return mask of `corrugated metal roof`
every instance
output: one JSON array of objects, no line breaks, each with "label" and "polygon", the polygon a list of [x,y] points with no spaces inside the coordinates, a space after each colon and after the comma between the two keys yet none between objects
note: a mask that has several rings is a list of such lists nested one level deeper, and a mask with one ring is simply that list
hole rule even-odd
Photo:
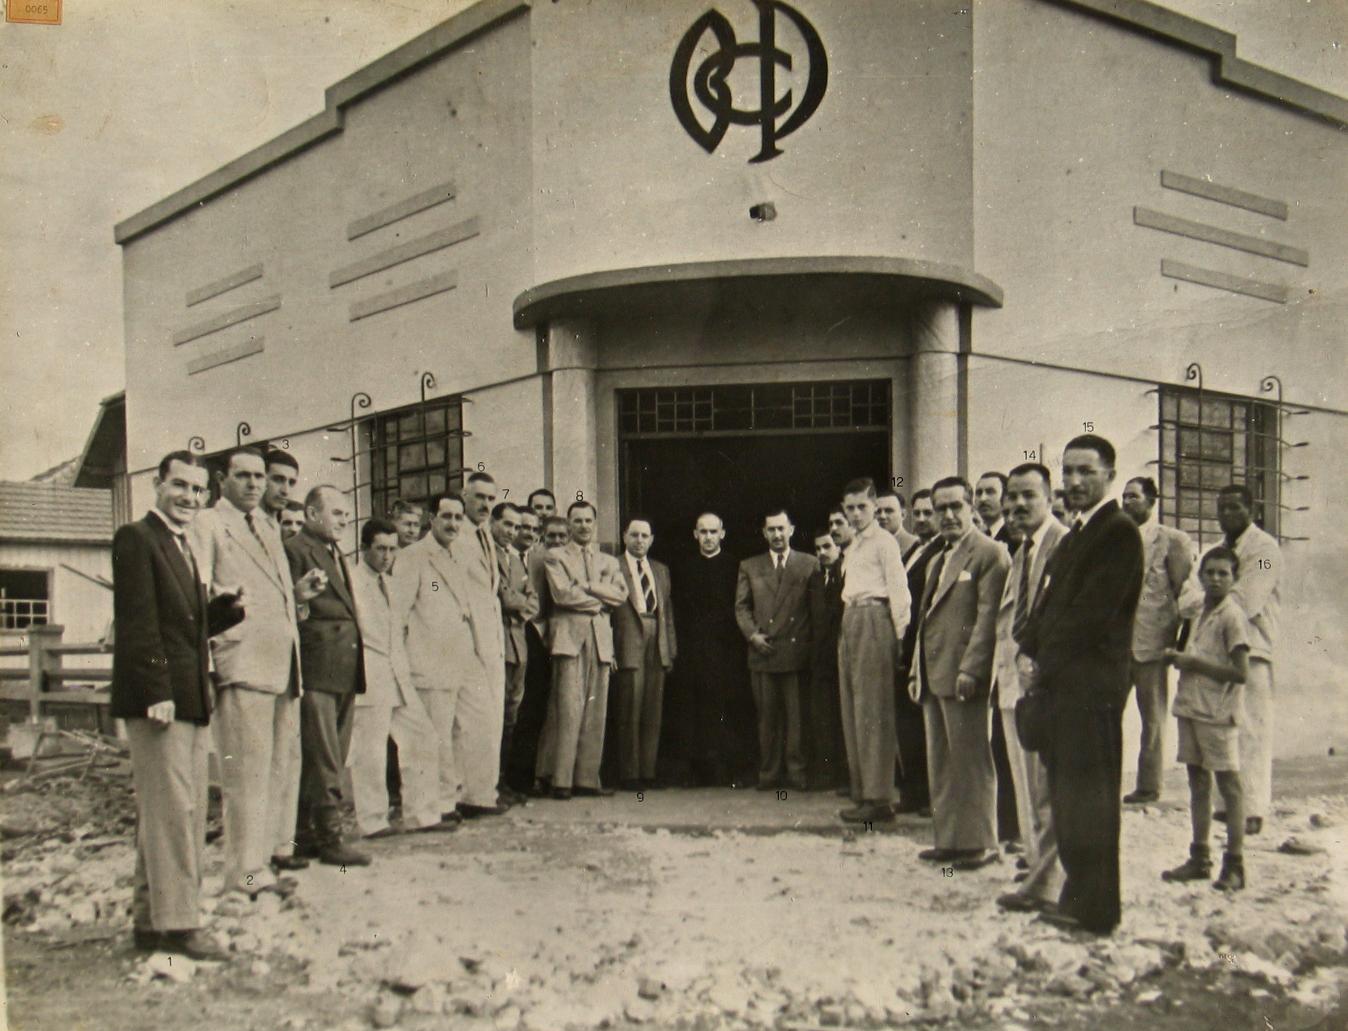
[{"label": "corrugated metal roof", "polygon": [[102,489],[78,488],[53,483],[0,481],[0,541],[23,541],[32,542],[53,541],[96,544],[110,544],[113,532],[111,491]]}]

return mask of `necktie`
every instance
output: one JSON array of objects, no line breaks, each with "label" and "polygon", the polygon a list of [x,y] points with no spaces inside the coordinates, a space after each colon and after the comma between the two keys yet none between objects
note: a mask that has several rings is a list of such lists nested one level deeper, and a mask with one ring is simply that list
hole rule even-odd
[{"label": "necktie", "polygon": [[1023,563],[1014,607],[1012,631],[1013,639],[1021,634],[1028,619],[1029,608],[1030,579],[1032,560],[1033,538],[1027,536],[1021,546],[1020,558]]},{"label": "necktie", "polygon": [[386,579],[384,574],[380,573],[377,577],[378,588],[386,603],[390,603],[390,599]]},{"label": "necktie", "polygon": [[583,567],[587,586],[592,581],[592,571],[590,557],[590,552],[588,546],[582,546]]},{"label": "necktie", "polygon": [[927,600],[923,611],[924,615],[930,609],[940,585],[940,580],[949,550],[948,546],[943,548],[936,558],[932,567],[928,573],[928,581],[931,585],[931,589],[927,594]]},{"label": "necktie", "polygon": [[650,577],[648,564],[644,560],[639,563],[640,575],[640,584],[643,594],[645,609],[646,614],[653,614],[656,609],[656,599],[652,581]]},{"label": "necktie", "polygon": [[338,577],[345,585],[347,582],[347,576],[342,556],[339,549],[335,543],[329,545],[329,550],[332,557],[338,573]]},{"label": "necktie", "polygon": [[267,550],[265,542],[258,531],[255,521],[254,513],[250,512],[245,513],[245,521],[249,530],[259,545],[265,553]]}]

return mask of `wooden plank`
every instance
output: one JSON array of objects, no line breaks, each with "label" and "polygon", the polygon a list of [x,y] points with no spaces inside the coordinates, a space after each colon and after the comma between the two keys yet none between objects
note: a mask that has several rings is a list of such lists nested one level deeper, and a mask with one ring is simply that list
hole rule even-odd
[{"label": "wooden plank", "polygon": [[187,368],[188,374],[192,375],[260,353],[264,351],[264,337],[253,337],[242,343],[189,361]]},{"label": "wooden plank", "polygon": [[[41,703],[106,705],[110,703],[110,693],[105,690],[88,690],[86,691],[68,691],[42,692],[39,697]],[[22,689],[7,685],[0,685],[0,701],[28,701],[30,696],[26,688]]]},{"label": "wooden plank", "polygon": [[243,285],[261,278],[263,274],[263,265],[258,263],[220,278],[206,285],[188,291],[186,295],[186,305],[190,307]]},{"label": "wooden plank", "polygon": [[472,238],[479,234],[478,220],[474,217],[409,241],[404,244],[378,252],[366,258],[338,269],[330,274],[330,288],[334,288]]},{"label": "wooden plank", "polygon": [[236,324],[247,321],[281,308],[281,297],[278,293],[256,302],[234,308],[212,318],[195,324],[175,333],[172,340],[175,347],[193,340]]},{"label": "wooden plank", "polygon": [[1309,265],[1309,255],[1306,250],[1264,240],[1260,238],[1227,230],[1160,212],[1149,208],[1138,206],[1134,208],[1134,220],[1136,225],[1154,229],[1270,258],[1305,267]]},{"label": "wooden plank", "polygon": [[1244,277],[1206,269],[1169,259],[1161,259],[1161,274],[1166,277],[1246,295],[1280,303],[1286,303],[1289,295],[1288,287],[1267,283]]},{"label": "wooden plank", "polygon": [[423,299],[453,289],[457,286],[457,275],[453,270],[353,303],[350,308],[349,321],[355,321],[386,310]]},{"label": "wooden plank", "polygon": [[1165,170],[1161,170],[1161,183],[1163,187],[1206,199],[1267,215],[1284,221],[1288,218],[1289,210],[1287,203],[1205,180]]},{"label": "wooden plank", "polygon": [[347,226],[347,239],[351,240],[452,199],[456,196],[456,187],[453,181],[448,181],[353,221]]}]

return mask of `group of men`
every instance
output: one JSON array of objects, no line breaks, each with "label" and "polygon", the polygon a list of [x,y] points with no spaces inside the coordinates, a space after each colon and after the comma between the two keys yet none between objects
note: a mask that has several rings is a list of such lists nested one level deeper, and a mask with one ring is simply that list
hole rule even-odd
[{"label": "group of men", "polygon": [[[421,506],[405,503],[361,525],[358,560],[341,553],[350,513],[344,492],[324,484],[309,490],[295,518],[298,464],[289,453],[240,447],[224,457],[216,505],[202,511],[208,476],[197,455],[173,452],[158,467],[155,509],[114,538],[116,617],[113,712],[127,721],[139,814],[135,944],[219,959],[218,947],[198,931],[209,722],[221,762],[226,890],[287,893],[310,860],[345,866],[371,861],[342,837],[343,771],[349,766],[356,825],[363,838],[454,830],[463,820],[497,816],[530,794],[558,799],[659,787],[662,739],[677,737],[686,771],[702,783],[837,790],[853,802],[839,817],[868,826],[907,811],[932,817],[935,841],[921,858],[954,869],[975,869],[1022,851],[1020,886],[998,902],[1063,925],[1106,934],[1119,920],[1118,851],[1123,707],[1135,683],[1144,731],[1134,803],[1159,797],[1167,687],[1164,657],[1193,601],[1188,539],[1155,521],[1156,486],[1144,477],[1127,482],[1121,507],[1109,498],[1116,455],[1106,439],[1085,434],[1063,453],[1061,495],[1072,521],[1055,518],[1052,474],[1035,462],[968,481],[950,476],[912,495],[910,533],[903,497],[864,478],[848,483],[808,554],[791,548],[795,528],[784,508],[764,515],[765,552],[739,562],[723,550],[725,527],[713,511],[696,519],[697,556],[675,573],[649,556],[655,527],[641,514],[626,517],[618,556],[596,547],[596,507],[579,495],[562,514],[547,488],[516,507],[484,471]],[[1277,618],[1276,543],[1251,523],[1249,491],[1237,486],[1222,492],[1221,526],[1243,562],[1236,598],[1260,630],[1249,694],[1249,820],[1260,822],[1267,804],[1270,665]],[[1049,700],[1046,739],[1024,747],[1015,711],[1026,695]],[[400,825],[390,824],[390,784],[400,793]],[[666,681],[678,658],[680,690],[667,700]],[[747,671],[747,698],[736,698],[735,667]]]}]

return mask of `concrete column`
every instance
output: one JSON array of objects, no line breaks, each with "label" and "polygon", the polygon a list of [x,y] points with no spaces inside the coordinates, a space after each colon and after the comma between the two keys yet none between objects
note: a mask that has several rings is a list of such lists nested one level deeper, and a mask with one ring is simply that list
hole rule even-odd
[{"label": "concrete column", "polygon": [[599,504],[598,446],[596,420],[597,341],[594,323],[585,320],[558,319],[548,325],[547,365],[551,378],[551,411],[544,414],[550,428],[552,488],[557,495],[559,511],[563,512],[580,491],[587,500]]},{"label": "concrete column", "polygon": [[908,437],[908,467],[911,477],[905,484],[906,492],[930,486],[935,480],[958,472],[960,463],[959,361],[960,333],[958,304],[950,302],[931,302],[917,306],[910,328],[912,343],[911,375],[908,385],[909,432]]}]

